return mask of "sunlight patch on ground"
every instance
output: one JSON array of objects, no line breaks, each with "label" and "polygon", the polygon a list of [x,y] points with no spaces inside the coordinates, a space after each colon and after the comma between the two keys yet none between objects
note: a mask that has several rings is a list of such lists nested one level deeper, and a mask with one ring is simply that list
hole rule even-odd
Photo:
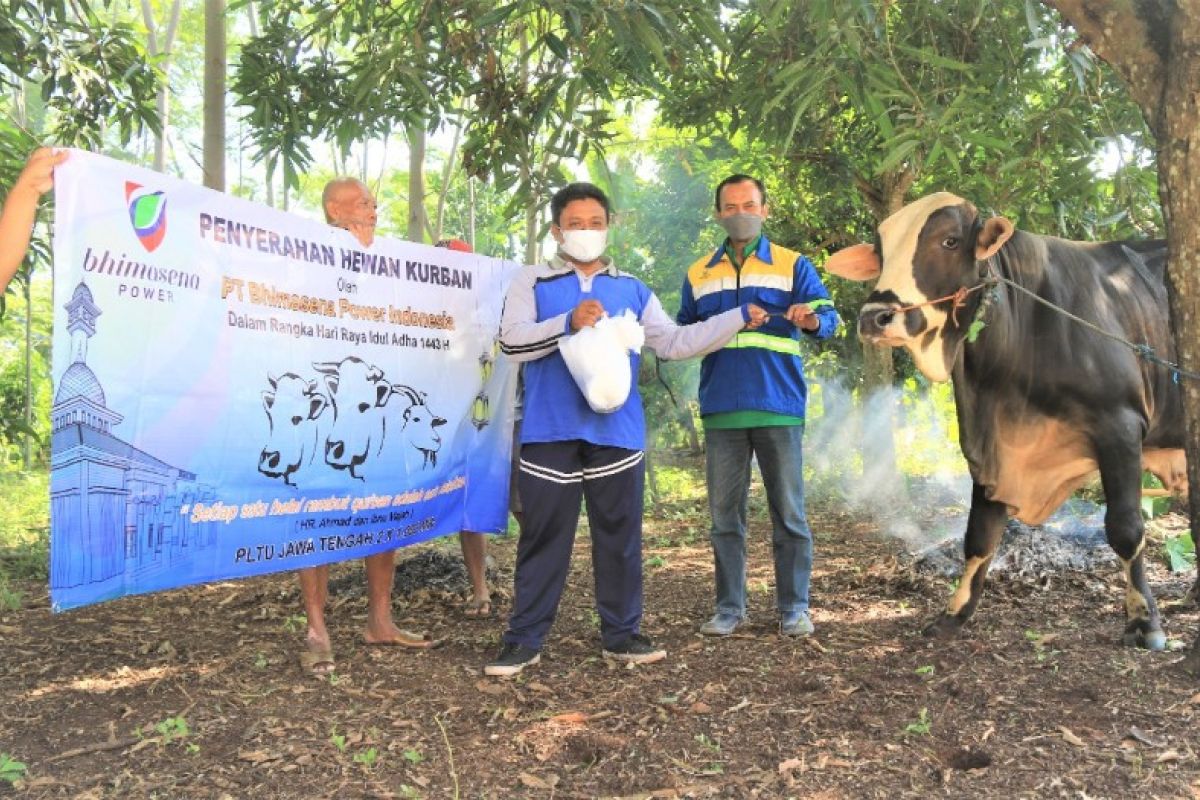
[{"label": "sunlight patch on ground", "polygon": [[842,611],[825,608],[821,608],[821,617],[829,622],[853,625],[871,621],[903,619],[917,617],[918,610],[906,604],[900,603],[882,602]]},{"label": "sunlight patch on ground", "polygon": [[34,689],[28,695],[28,699],[34,700],[62,692],[71,692],[104,693],[133,687],[148,682],[156,681],[176,675],[183,671],[181,667],[155,667],[143,669],[135,669],[128,666],[123,666],[105,676],[80,678],[62,683],[52,684]]}]

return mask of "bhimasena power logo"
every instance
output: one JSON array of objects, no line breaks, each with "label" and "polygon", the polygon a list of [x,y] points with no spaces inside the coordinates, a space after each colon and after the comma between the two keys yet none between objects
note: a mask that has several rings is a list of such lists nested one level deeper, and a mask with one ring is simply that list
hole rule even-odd
[{"label": "bhimasena power logo", "polygon": [[132,226],[139,240],[149,253],[153,251],[162,243],[166,230],[166,198],[163,191],[152,192],[145,189],[139,184],[126,180],[125,191],[128,210]]}]

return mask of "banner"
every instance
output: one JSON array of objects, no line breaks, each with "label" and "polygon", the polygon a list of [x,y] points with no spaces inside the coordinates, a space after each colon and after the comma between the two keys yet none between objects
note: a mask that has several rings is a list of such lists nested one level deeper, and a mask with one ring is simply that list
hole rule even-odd
[{"label": "banner", "polygon": [[499,532],[506,526],[515,366],[498,358],[494,343],[504,294],[517,264],[466,253],[378,238],[369,249],[342,230],[89,153],[74,150],[55,177],[53,375],[51,505],[51,599],[55,610],[183,585],[299,568],[364,556],[460,531]]}]

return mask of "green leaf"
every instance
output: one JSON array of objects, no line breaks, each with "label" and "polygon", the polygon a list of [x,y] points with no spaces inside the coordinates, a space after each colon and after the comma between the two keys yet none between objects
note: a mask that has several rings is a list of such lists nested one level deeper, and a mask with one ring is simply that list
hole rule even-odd
[{"label": "green leaf", "polygon": [[876,169],[876,174],[883,174],[897,167],[911,155],[919,145],[920,141],[916,139],[908,139],[900,143],[890,150]]},{"label": "green leaf", "polygon": [[970,325],[966,334],[966,340],[971,343],[974,343],[977,339],[981,331],[986,327],[986,323],[980,319],[974,319]]},{"label": "green leaf", "polygon": [[929,65],[962,72],[971,72],[971,65],[946,57],[926,48],[917,48],[897,43],[896,48],[911,56],[915,59]]},{"label": "green leaf", "polygon": [[474,22],[474,27],[478,29],[496,25],[506,20],[516,9],[518,5],[517,3],[510,3],[510,4],[502,6],[480,16]]},{"label": "green leaf", "polygon": [[567,45],[562,39],[552,32],[547,32],[543,38],[545,44],[557,57],[565,61],[569,59],[569,51]]},{"label": "green leaf", "polygon": [[1167,538],[1164,542],[1164,549],[1167,556],[1169,566],[1172,572],[1180,572],[1194,568],[1196,563],[1196,553],[1194,544],[1189,534],[1181,533]]}]

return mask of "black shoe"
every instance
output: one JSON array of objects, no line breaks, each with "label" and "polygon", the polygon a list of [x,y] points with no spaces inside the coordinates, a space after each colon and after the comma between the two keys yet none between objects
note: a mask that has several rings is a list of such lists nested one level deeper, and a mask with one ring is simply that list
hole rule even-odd
[{"label": "black shoe", "polygon": [[615,645],[604,648],[603,655],[608,658],[629,663],[647,664],[656,662],[665,658],[667,654],[665,650],[654,646],[649,638],[640,634],[635,634]]},{"label": "black shoe", "polygon": [[539,663],[540,659],[540,652],[516,643],[505,643],[498,657],[484,666],[484,675],[505,677],[514,675],[522,671],[525,667]]}]

